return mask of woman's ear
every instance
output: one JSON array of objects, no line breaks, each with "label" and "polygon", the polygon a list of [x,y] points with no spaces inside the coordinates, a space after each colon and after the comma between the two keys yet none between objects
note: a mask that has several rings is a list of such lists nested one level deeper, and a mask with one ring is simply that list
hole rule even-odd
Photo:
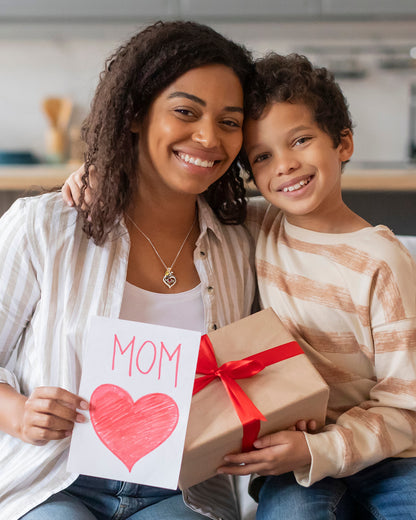
[{"label": "woman's ear", "polygon": [[339,146],[338,146],[340,157],[341,162],[345,162],[349,160],[353,154],[354,148],[353,136],[350,129],[344,129],[341,133]]},{"label": "woman's ear", "polygon": [[131,132],[137,134],[139,133],[140,128],[140,124],[138,120],[134,120],[131,125]]}]

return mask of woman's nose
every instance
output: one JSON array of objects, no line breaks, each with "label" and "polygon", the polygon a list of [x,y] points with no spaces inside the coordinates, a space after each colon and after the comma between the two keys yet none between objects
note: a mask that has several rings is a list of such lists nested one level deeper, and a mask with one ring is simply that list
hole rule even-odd
[{"label": "woman's nose", "polygon": [[214,122],[207,120],[203,121],[199,121],[197,126],[192,136],[193,140],[198,143],[207,148],[213,148],[218,146],[220,140],[219,137],[219,130],[217,126]]}]

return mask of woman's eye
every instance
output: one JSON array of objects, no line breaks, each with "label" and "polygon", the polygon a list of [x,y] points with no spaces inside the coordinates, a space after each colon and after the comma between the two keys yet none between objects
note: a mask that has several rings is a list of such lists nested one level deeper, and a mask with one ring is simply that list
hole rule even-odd
[{"label": "woman's eye", "polygon": [[269,155],[268,153],[264,153],[256,156],[252,162],[253,162],[253,164],[259,163],[264,161],[265,160],[269,157]]},{"label": "woman's eye", "polygon": [[243,125],[239,122],[234,120],[223,120],[222,122],[223,124],[232,128],[241,128],[242,126]]},{"label": "woman's eye", "polygon": [[194,114],[191,110],[184,108],[176,108],[174,111],[178,114],[186,117],[190,117],[194,116]]}]

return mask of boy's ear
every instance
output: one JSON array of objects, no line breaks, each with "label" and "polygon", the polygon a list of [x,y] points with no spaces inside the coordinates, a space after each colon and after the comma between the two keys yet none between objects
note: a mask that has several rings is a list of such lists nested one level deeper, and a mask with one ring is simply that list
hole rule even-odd
[{"label": "boy's ear", "polygon": [[343,162],[348,161],[351,157],[353,153],[354,149],[354,145],[352,133],[350,129],[344,129],[341,133],[339,147],[338,145],[340,156],[340,160]]}]

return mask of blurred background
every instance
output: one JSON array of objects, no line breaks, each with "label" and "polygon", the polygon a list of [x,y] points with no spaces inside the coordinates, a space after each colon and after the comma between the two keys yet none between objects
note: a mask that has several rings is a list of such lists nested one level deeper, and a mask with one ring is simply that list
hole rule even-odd
[{"label": "blurred background", "polygon": [[[212,26],[219,31],[244,44],[258,55],[270,50],[282,53],[298,52],[307,55],[315,64],[327,66],[335,75],[348,99],[355,127],[355,154],[345,174],[345,192],[365,192],[364,208],[368,209],[369,194],[372,201],[381,196],[381,203],[372,202],[372,212],[377,214],[376,205],[381,205],[382,217],[389,211],[404,211],[398,231],[416,234],[416,142],[416,2],[412,0],[120,0],[0,0],[0,191],[4,201],[7,193],[27,188],[31,184],[52,185],[58,183],[82,161],[82,147],[79,141],[79,128],[85,116],[106,57],[141,27],[159,19],[192,19]],[[403,220],[411,220],[411,228],[402,228]]]}]

